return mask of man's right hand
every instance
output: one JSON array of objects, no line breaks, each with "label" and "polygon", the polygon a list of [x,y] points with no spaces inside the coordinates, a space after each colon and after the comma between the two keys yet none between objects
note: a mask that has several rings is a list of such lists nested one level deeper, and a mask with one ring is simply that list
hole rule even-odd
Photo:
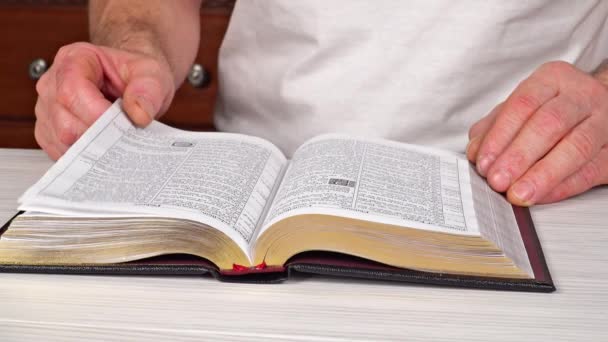
[{"label": "man's right hand", "polygon": [[59,50],[50,69],[42,76],[36,85],[38,97],[35,109],[36,118],[35,137],[38,143],[54,160],[58,159],[111,104],[110,99],[123,97],[123,108],[134,123],[139,126],[146,126],[155,118],[164,113],[170,104],[175,91],[174,77],[169,64],[165,61],[142,54],[129,52],[85,43],[75,43],[63,47]]}]

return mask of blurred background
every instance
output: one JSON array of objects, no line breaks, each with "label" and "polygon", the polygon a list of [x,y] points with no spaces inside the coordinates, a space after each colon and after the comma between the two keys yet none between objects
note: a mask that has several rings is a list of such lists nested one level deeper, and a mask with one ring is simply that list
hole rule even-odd
[{"label": "blurred background", "polygon": [[[34,135],[36,93],[35,88],[36,81],[50,66],[57,51],[61,46],[75,42],[88,40],[87,0],[0,0],[0,66],[0,147],[31,148],[38,148]],[[204,2],[200,12],[201,18],[201,42],[198,55],[187,79],[178,91],[168,112],[160,120],[176,128],[201,131],[214,130],[212,116],[217,90],[217,59],[219,48],[228,25],[229,19],[235,0],[209,0]]]}]

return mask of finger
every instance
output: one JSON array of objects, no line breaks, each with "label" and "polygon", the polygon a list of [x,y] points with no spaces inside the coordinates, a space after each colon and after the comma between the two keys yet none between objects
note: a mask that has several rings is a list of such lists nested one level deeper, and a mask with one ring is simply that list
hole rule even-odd
[{"label": "finger", "polygon": [[56,160],[64,154],[69,148],[69,146],[65,144],[58,138],[56,129],[53,125],[52,116],[50,113],[48,121],[43,121],[44,125],[43,126],[49,138],[49,154],[52,159]]},{"label": "finger", "polygon": [[96,120],[111,104],[104,96],[100,89],[103,84],[103,71],[94,51],[87,49],[84,49],[65,56],[56,67],[55,73],[56,83],[56,101],[71,113],[78,117],[87,125],[92,125]]},{"label": "finger", "polygon": [[551,149],[575,126],[590,116],[591,109],[578,104],[565,95],[560,95],[550,100],[540,107],[538,111],[531,116],[509,146],[498,157],[487,171],[487,179],[492,188],[499,192],[504,192],[519,178]]},{"label": "finger", "polygon": [[165,110],[173,95],[174,85],[170,71],[164,68],[155,61],[146,61],[132,65],[128,75],[127,84],[123,97],[123,107],[133,122],[139,126],[146,126]]},{"label": "finger", "polygon": [[584,192],[595,186],[603,184],[608,184],[608,173],[605,171],[608,170],[608,147],[605,145],[594,159],[586,164],[580,169],[573,174],[569,176],[561,183],[556,187],[550,191],[548,195],[541,199],[538,203],[543,204],[557,202]]},{"label": "finger", "polygon": [[527,206],[534,204],[543,198],[566,178],[594,158],[604,144],[596,137],[604,137],[603,126],[591,118],[581,123],[560,141],[546,156],[531,167],[507,192],[507,196],[512,203]]},{"label": "finger", "polygon": [[35,138],[40,147],[48,154],[51,159],[56,160],[64,153],[53,143],[53,137],[52,132],[47,121],[37,120],[35,126],[35,130],[34,132]]},{"label": "finger", "polygon": [[36,84],[36,91],[38,95],[34,110],[36,118],[34,133],[35,140],[41,149],[43,149],[52,160],[57,160],[61,155],[60,151],[53,145],[53,138],[49,124],[50,117],[49,116],[48,101],[45,99],[54,98],[55,80],[54,73],[49,71],[49,72],[44,73]]},{"label": "finger", "polygon": [[55,81],[54,72],[51,72],[53,67],[52,65],[50,70],[42,74],[42,75],[36,83],[35,88],[38,95],[38,101],[42,98],[54,98]]},{"label": "finger", "polygon": [[35,129],[35,138],[39,145],[55,160],[65,153],[70,146],[83,134],[87,127],[77,118],[72,115],[66,110],[56,103],[49,105],[43,98],[39,97],[35,106],[35,111],[37,119]]},{"label": "finger", "polygon": [[60,104],[56,104],[51,107],[50,121],[52,130],[57,141],[62,147],[68,147],[75,143],[86,130],[88,126],[77,117],[64,108]]},{"label": "finger", "polygon": [[471,126],[469,130],[468,135],[469,139],[473,139],[474,137],[482,135],[486,133],[494,123],[497,114],[503,106],[504,102],[501,102],[492,109],[489,114],[484,117]]},{"label": "finger", "polygon": [[500,111],[497,115],[495,124],[492,126],[483,139],[479,148],[477,162],[477,168],[480,174],[485,177],[489,168],[496,159],[515,137],[521,128],[532,114],[538,110],[542,105],[554,97],[558,95],[558,86],[540,79],[535,73],[529,78],[523,81],[514,91],[505,102]]},{"label": "finger", "polygon": [[38,97],[37,101],[35,105],[35,114],[37,118],[35,125],[35,129],[34,134],[36,140],[40,147],[44,150],[50,155],[53,154],[52,158],[56,159],[60,156],[59,152],[54,146],[54,136],[52,133],[52,127],[50,124],[50,117],[47,103],[42,97]]},{"label": "finger", "polygon": [[496,117],[500,110],[504,102],[499,104],[487,115],[472,126],[469,131],[469,143],[467,144],[466,153],[468,160],[474,163],[476,162],[478,150],[481,142],[486,133],[495,123]]},{"label": "finger", "polygon": [[45,126],[48,120],[47,115],[46,104],[42,98],[39,96],[35,105],[35,114],[37,119],[35,123],[35,128],[34,133],[35,139],[39,146],[48,153],[47,148],[50,144],[51,140],[48,131]]}]

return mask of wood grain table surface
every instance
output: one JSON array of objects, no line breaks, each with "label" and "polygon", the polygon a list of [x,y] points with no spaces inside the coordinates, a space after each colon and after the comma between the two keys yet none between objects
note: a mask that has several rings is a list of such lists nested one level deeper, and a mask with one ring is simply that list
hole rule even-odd
[{"label": "wood grain table surface", "polygon": [[[204,277],[114,276],[18,274],[0,273],[0,341],[37,341],[148,340],[187,341],[223,340],[234,341],[419,341],[608,341],[608,187],[602,187],[561,203],[534,207],[532,213],[548,264],[558,290],[552,294],[463,289],[320,277],[300,277],[281,284],[268,285],[223,283]],[[0,222],[14,215],[17,197],[40,177],[52,163],[42,151],[34,150],[0,149]]]}]

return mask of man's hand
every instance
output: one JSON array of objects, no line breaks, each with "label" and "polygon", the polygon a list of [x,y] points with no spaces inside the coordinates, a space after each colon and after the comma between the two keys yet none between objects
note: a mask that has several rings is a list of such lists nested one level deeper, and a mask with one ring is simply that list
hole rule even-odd
[{"label": "man's hand", "polygon": [[39,145],[54,159],[58,159],[111,104],[107,98],[123,97],[123,107],[133,122],[141,127],[147,125],[158,115],[163,113],[168,107],[172,99],[175,88],[172,74],[166,62],[143,55],[94,45],[87,43],[75,43],[61,48],[57,54],[51,67],[40,79],[36,85],[38,99],[35,108],[36,118],[35,137]]},{"label": "man's hand", "polygon": [[89,0],[89,19],[91,43],[76,43],[62,47],[57,54],[51,67],[36,84],[38,98],[35,109],[36,117],[35,137],[40,146],[54,159],[59,158],[110,105],[110,101],[118,97],[123,97],[123,108],[136,125],[144,126],[166,111],[173,97],[175,90],[184,80],[197,53],[200,33],[200,0],[167,1],[163,0]]},{"label": "man's hand", "polygon": [[506,192],[508,200],[514,204],[528,206],[539,203],[555,202],[575,195],[601,184],[608,184],[608,87],[600,81],[605,75],[592,76],[565,62],[551,62],[541,66],[527,79],[522,82],[504,102],[500,104],[488,115],[470,128],[467,158],[476,165],[480,174],[486,177],[491,187],[499,192]]}]

